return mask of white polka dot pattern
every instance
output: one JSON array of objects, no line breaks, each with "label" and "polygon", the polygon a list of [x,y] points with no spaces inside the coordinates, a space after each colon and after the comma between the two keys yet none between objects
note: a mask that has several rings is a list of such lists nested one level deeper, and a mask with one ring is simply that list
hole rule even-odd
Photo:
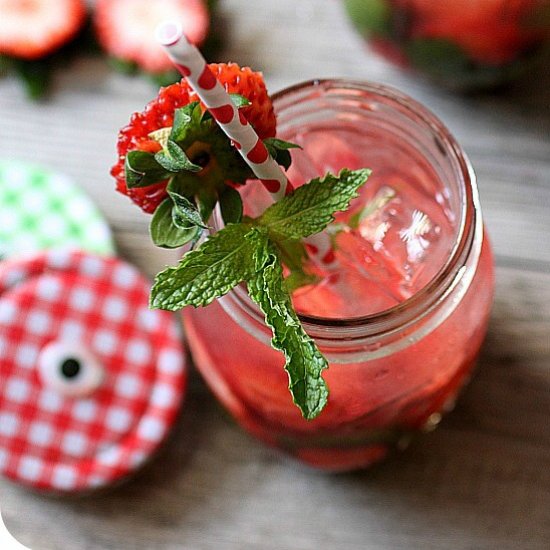
[{"label": "white polka dot pattern", "polygon": [[[10,478],[38,489],[59,492],[83,491],[107,485],[131,473],[153,453],[166,436],[176,417],[187,384],[185,357],[174,318],[170,313],[148,310],[149,283],[131,266],[113,258],[106,258],[85,253],[55,250],[27,258],[13,259],[0,263],[0,427],[0,472]],[[91,395],[70,397],[43,383],[36,366],[41,352],[50,342],[63,340],[80,342],[102,364],[105,379]]]}]

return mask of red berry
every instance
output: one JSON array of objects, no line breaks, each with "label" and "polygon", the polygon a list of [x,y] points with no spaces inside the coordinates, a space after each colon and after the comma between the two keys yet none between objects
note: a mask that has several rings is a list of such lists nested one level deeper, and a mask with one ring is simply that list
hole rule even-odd
[{"label": "red berry", "polygon": [[74,38],[85,22],[86,12],[83,0],[56,0],[52,2],[48,0],[0,0],[0,54],[27,60],[33,60],[42,58],[54,52]]},{"label": "red berry", "polygon": [[181,21],[185,34],[193,44],[202,45],[207,35],[210,22],[208,9],[204,0],[98,0],[94,18],[99,42],[109,54],[124,61],[136,63],[144,71],[156,74],[167,72],[173,68],[166,54],[155,38],[156,27],[165,20]]},{"label": "red berry", "polygon": [[520,52],[526,50],[542,36],[534,25],[523,25],[530,15],[535,14],[537,8],[543,6],[544,0],[471,0],[467,3],[460,0],[450,0],[446,2],[430,0],[412,0],[413,22],[411,33],[413,38],[426,38],[447,40],[457,45],[476,62],[497,65],[512,61]]},{"label": "red berry", "polygon": [[[180,82],[160,89],[158,96],[149,103],[142,112],[133,114],[128,125],[120,131],[117,145],[118,161],[111,171],[116,180],[117,190],[126,195],[146,212],[152,213],[166,196],[166,181],[148,187],[128,189],[126,185],[124,166],[127,153],[134,150],[141,150],[154,153],[160,150],[160,145],[149,137],[149,133],[172,125],[175,110],[199,99],[184,79]],[[275,136],[276,120],[271,100],[269,96],[261,73],[252,71],[249,67],[242,68],[233,62],[228,64],[210,64],[209,67],[228,92],[242,95],[250,101],[250,105],[240,109],[262,139]]]}]

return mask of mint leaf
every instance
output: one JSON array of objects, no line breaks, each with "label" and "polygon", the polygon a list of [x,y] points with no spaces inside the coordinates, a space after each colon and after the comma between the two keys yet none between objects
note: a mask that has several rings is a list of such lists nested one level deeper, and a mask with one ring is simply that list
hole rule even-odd
[{"label": "mint leaf", "polygon": [[[334,212],[346,209],[370,174],[369,169],[355,171],[343,170],[338,177],[329,174],[323,179],[316,179],[300,188],[270,207],[257,219],[246,218],[242,223],[231,223],[184,256],[178,266],[169,268],[157,275],[151,294],[150,306],[174,311],[189,305],[196,307],[207,305],[242,282],[246,282],[250,296],[263,312],[267,324],[273,331],[272,346],[285,355],[285,369],[289,378],[289,387],[294,401],[306,419],[314,419],[327,404],[328,390],[321,374],[329,365],[314,342],[305,332],[293,307],[289,290],[315,281],[315,276],[304,271],[305,249],[300,239],[324,229],[333,219]],[[175,182],[169,185],[170,195],[176,203],[172,208],[177,210],[175,221],[183,227],[208,218],[220,192],[203,186],[198,188],[194,196],[196,207],[186,195],[174,191]],[[221,191],[220,203],[226,218],[236,219],[242,216],[240,197],[234,189],[226,188]],[[284,281],[282,261],[292,274]]]},{"label": "mint leaf", "polygon": [[197,208],[189,199],[175,191],[168,188],[168,193],[173,201],[172,217],[174,225],[179,228],[185,229],[194,226],[205,229],[209,227],[204,224],[203,220]]},{"label": "mint leaf", "polygon": [[293,308],[290,296],[284,285],[282,266],[273,244],[265,240],[263,244],[266,248],[267,263],[260,272],[256,273],[247,283],[249,294],[262,310],[267,324],[273,331],[272,347],[283,352],[286,360],[285,369],[289,377],[289,389],[296,404],[306,419],[314,419],[321,411],[327,402],[328,390],[320,373],[329,366],[327,361],[320,352],[315,343],[305,332]]},{"label": "mint leaf", "polygon": [[127,154],[125,161],[125,177],[127,188],[145,187],[157,183],[170,177],[170,173],[165,170],[156,160],[154,154],[142,151],[132,151]]},{"label": "mint leaf", "polygon": [[151,220],[150,229],[151,237],[155,245],[164,248],[177,248],[195,239],[200,232],[200,228],[194,227],[178,227],[174,224],[172,215],[173,203],[171,199],[167,198],[157,208]]},{"label": "mint leaf", "polygon": [[251,279],[261,266],[262,256],[257,253],[261,243],[267,237],[261,231],[244,224],[230,224],[210,237],[195,250],[188,252],[176,267],[170,267],[157,275],[152,289],[150,302],[151,307],[175,311],[189,305],[196,307],[207,305],[224,294],[243,281]]},{"label": "mint leaf", "polygon": [[295,148],[302,149],[299,145],[276,138],[266,138],[264,143],[270,155],[279,165],[283,166],[287,171],[293,161],[292,160],[289,150]]},{"label": "mint leaf", "polygon": [[337,211],[342,211],[347,209],[351,200],[356,197],[358,188],[365,183],[372,171],[368,169],[351,171],[344,168],[337,177],[329,173],[322,179],[317,178],[307,184],[300,187],[268,208],[256,222],[261,226],[265,226],[277,241],[283,238],[299,239],[320,232],[334,220],[333,214]]},{"label": "mint leaf", "polygon": [[225,223],[237,223],[241,221],[243,212],[243,205],[240,193],[232,187],[226,186],[219,198],[220,206],[222,217]]},{"label": "mint leaf", "polygon": [[315,275],[308,273],[304,269],[304,265],[308,257],[307,252],[302,241],[294,239],[287,239],[276,243],[280,258],[284,265],[288,268],[290,272],[289,276],[285,280],[285,286],[290,293],[302,286],[315,283],[319,278]]},{"label": "mint leaf", "polygon": [[165,149],[157,153],[154,157],[158,164],[168,171],[176,173],[184,170],[194,172],[199,172],[203,168],[191,162],[184,151],[172,140],[168,139]]}]

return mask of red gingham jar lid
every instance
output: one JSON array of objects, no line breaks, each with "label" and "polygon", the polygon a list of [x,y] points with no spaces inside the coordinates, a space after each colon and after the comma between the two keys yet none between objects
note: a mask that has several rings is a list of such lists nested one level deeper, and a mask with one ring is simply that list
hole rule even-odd
[{"label": "red gingham jar lid", "polygon": [[175,318],[170,313],[148,309],[149,283],[135,268],[115,258],[107,258],[86,253],[54,250],[25,259],[9,260],[0,264],[0,472],[9,478],[41,490],[64,492],[86,491],[113,483],[140,467],[161,444],[175,420],[186,388],[187,374],[184,350]]}]

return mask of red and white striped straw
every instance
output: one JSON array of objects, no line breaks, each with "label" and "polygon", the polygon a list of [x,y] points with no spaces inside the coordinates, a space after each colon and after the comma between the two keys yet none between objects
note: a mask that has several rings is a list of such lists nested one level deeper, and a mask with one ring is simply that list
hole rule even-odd
[{"label": "red and white striped straw", "polygon": [[240,113],[227,92],[211,71],[199,50],[188,41],[180,25],[173,22],[166,22],[157,28],[157,38],[178,70],[188,81],[201,100],[206,106],[221,128],[231,140],[253,172],[276,201],[293,189],[286,176],[274,159],[270,155],[262,141],[248,122],[245,116]]},{"label": "red and white striped straw", "polygon": [[[173,64],[186,79],[222,129],[232,142],[252,171],[263,184],[275,202],[293,190],[293,186],[277,163],[270,155],[265,146],[245,117],[234,104],[229,94],[213,74],[199,50],[188,41],[180,24],[176,22],[170,21],[160,25],[156,32],[157,39],[164,47]],[[314,260],[320,261],[325,267],[335,266],[336,262],[330,239],[327,234],[317,234],[307,239],[308,247]]]}]

